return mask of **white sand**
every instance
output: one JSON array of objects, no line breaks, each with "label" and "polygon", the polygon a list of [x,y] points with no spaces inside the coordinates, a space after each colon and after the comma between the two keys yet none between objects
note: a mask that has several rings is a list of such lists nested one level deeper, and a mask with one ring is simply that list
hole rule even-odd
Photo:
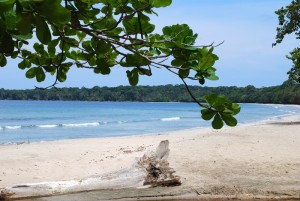
[{"label": "white sand", "polygon": [[147,150],[154,150],[161,140],[169,140],[171,152],[169,158],[170,165],[182,179],[182,187],[205,188],[212,192],[216,186],[229,185],[241,190],[248,189],[255,191],[263,189],[270,191],[283,191],[288,194],[300,190],[300,130],[299,117],[295,116],[279,120],[286,122],[295,122],[290,125],[285,125],[260,123],[249,125],[244,125],[233,128],[227,128],[217,131],[210,129],[196,129],[183,131],[162,135],[114,138],[68,140],[62,141],[0,146],[0,188],[16,184],[51,181],[78,179],[122,169],[131,165],[136,157],[141,157]]}]

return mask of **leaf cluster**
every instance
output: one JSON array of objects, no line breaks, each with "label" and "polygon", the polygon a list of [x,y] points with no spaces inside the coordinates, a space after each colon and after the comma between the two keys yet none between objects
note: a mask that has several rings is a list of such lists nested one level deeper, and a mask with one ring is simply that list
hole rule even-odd
[{"label": "leaf cluster", "polygon": [[224,122],[229,126],[235,126],[237,125],[237,121],[233,116],[239,113],[241,109],[239,105],[230,101],[223,96],[214,94],[212,94],[204,97],[205,102],[209,104],[212,107],[205,109],[201,110],[203,120],[211,120],[213,117],[212,125],[214,129],[221,129],[224,125],[223,121]]},{"label": "leaf cluster", "polygon": [[[300,0],[292,0],[292,2],[288,5],[286,7],[282,7],[282,8],[275,12],[278,16],[279,21],[279,25],[277,28],[276,42],[272,45],[274,46],[281,43],[285,37],[286,36],[290,34],[295,34],[296,38],[300,40]],[[294,81],[300,82],[300,51],[298,47],[291,52],[289,53],[291,54],[286,57],[292,61],[293,65],[291,69],[288,73],[291,80],[296,80]]]},{"label": "leaf cluster", "polygon": [[[185,79],[197,80],[202,86],[206,80],[219,80],[214,65],[219,57],[213,53],[215,45],[196,46],[197,36],[187,24],[180,24],[164,27],[161,34],[154,33],[155,25],[151,23],[151,15],[156,15],[154,9],[169,6],[173,0],[38,0],[0,0],[0,67],[7,66],[7,58],[20,58],[19,68],[26,71],[25,76],[30,79],[35,78],[38,82],[42,82],[49,76],[55,76],[54,84],[46,88],[54,87],[60,82],[64,82],[71,67],[92,69],[96,74],[109,75],[114,67],[119,66],[127,69],[126,73],[129,83],[133,86],[137,85],[141,76],[152,76],[152,68],[159,68],[166,69],[180,78],[188,89]],[[222,116],[226,115],[231,108],[229,102],[224,103],[224,111],[219,109],[220,105],[208,100],[206,105],[193,98],[200,106],[213,111]],[[215,96],[209,99],[228,101]],[[225,123],[231,121],[224,117]],[[30,40],[38,40],[33,44]]]}]

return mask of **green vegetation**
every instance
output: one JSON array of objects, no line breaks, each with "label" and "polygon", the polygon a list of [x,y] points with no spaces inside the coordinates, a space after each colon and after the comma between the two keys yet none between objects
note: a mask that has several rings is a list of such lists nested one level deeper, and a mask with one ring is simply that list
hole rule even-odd
[{"label": "green vegetation", "polygon": [[[65,100],[88,101],[128,101],[151,102],[193,102],[193,99],[191,98],[186,90],[184,85],[177,85],[175,86],[169,85],[163,86],[140,86],[132,87],[128,86],[110,87],[94,87],[90,89],[84,88],[69,88],[41,90],[40,89],[30,90],[10,90],[0,89],[0,100]],[[300,84],[296,84],[290,81],[286,81],[280,86],[257,88],[250,85],[246,87],[208,87],[190,86],[190,89],[197,98],[203,97],[204,94],[221,94],[226,96],[235,102],[246,103],[265,103],[288,104],[300,104]]]},{"label": "green vegetation", "polygon": [[[137,86],[140,76],[151,76],[153,68],[166,69],[181,79],[191,97],[202,109],[202,118],[206,120],[213,119],[212,126],[217,129],[223,127],[223,122],[230,126],[235,126],[237,122],[234,117],[240,110],[239,105],[231,102],[223,96],[213,95],[203,96],[204,103],[194,96],[186,83],[186,79],[194,80],[203,85],[206,80],[218,80],[214,66],[219,57],[213,53],[215,45],[195,45],[197,35],[185,24],[180,24],[163,27],[161,34],[154,33],[155,25],[150,23],[150,17],[158,14],[153,10],[171,5],[172,0],[47,0],[0,0],[0,67],[7,66],[7,59],[19,59],[18,67],[26,72],[26,78],[34,79],[38,82],[42,82],[49,76],[55,76],[55,82],[47,88],[54,88],[58,82],[64,82],[67,78],[68,72],[71,67],[88,68],[97,74],[109,75],[115,66],[120,66],[127,69],[126,75],[131,86]],[[51,93],[54,100],[58,93],[51,90],[39,93],[44,96]],[[38,39],[34,44],[30,39]],[[80,97],[82,95],[74,95]]]},{"label": "green vegetation", "polygon": [[[293,0],[289,5],[278,10],[276,13],[278,15],[279,21],[279,26],[277,29],[276,42],[272,45],[274,46],[281,43],[286,36],[291,34],[295,34],[296,38],[300,40],[300,0]],[[289,59],[293,62],[293,65],[291,69],[288,73],[291,80],[294,80],[300,83],[300,48],[296,47],[287,57]]]}]

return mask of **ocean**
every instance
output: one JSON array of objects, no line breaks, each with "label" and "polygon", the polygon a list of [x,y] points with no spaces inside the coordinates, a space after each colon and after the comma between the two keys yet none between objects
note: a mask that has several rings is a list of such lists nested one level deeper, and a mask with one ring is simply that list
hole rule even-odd
[{"label": "ocean", "polygon": [[[209,127],[211,123],[201,119],[200,107],[193,103],[158,103],[124,102],[100,102],[56,101],[19,101],[5,100],[0,102],[0,144],[21,143],[47,141],[68,139],[89,138],[109,137],[138,135],[149,134],[158,134],[172,131],[195,128],[202,128]],[[289,115],[300,114],[300,106],[282,105],[242,104],[241,105],[242,109],[237,118],[240,124],[251,123],[266,120],[274,119]]]}]

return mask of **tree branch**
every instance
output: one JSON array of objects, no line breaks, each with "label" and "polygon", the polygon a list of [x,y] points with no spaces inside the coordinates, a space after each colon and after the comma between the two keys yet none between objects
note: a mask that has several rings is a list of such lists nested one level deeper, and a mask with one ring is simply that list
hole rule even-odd
[{"label": "tree branch", "polygon": [[189,87],[185,81],[184,78],[181,77],[181,79],[183,82],[188,92],[194,101],[201,107],[208,109],[210,109],[210,107],[206,106],[208,105],[203,104],[197,100],[189,88]]}]

